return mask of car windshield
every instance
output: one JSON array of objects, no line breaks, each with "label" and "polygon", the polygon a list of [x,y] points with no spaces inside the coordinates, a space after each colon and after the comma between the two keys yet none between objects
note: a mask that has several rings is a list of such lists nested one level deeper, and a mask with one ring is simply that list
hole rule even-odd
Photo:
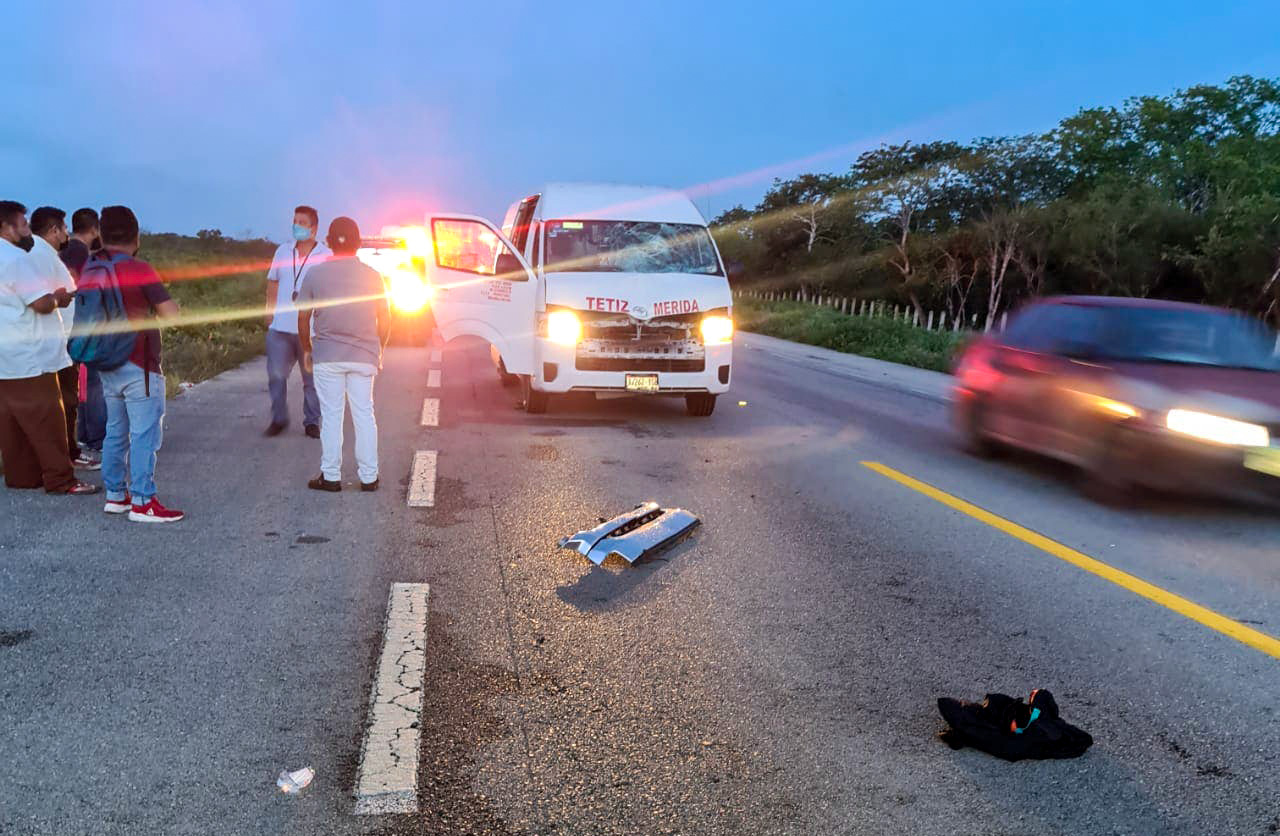
[{"label": "car windshield", "polygon": [[1153,362],[1280,371],[1277,334],[1261,322],[1247,317],[1216,310],[1150,309],[1127,308],[1109,310],[1108,337],[1104,351],[1109,359],[1139,362]]},{"label": "car windshield", "polygon": [[702,226],[690,224],[626,221],[576,220],[555,220],[546,223],[546,252],[544,269],[549,272],[687,273],[710,275],[723,275],[708,229]]}]

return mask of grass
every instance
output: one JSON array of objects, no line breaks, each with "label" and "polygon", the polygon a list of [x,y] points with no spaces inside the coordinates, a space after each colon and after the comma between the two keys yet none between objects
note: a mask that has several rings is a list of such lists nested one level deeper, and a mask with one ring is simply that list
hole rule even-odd
[{"label": "grass", "polygon": [[178,302],[184,319],[195,318],[201,322],[162,329],[162,359],[169,396],[177,395],[180,382],[198,383],[243,363],[263,353],[266,325],[262,314],[266,285],[266,265],[274,253],[274,245],[264,241],[236,241],[228,239],[202,239],[173,235],[143,235],[139,256],[153,265],[165,281],[171,296]]},{"label": "grass", "polygon": [[950,372],[956,349],[968,338],[968,334],[945,331],[931,331],[888,318],[848,316],[832,308],[787,301],[769,302],[744,297],[735,301],[734,311],[737,327],[742,330],[839,351],[941,372]]}]

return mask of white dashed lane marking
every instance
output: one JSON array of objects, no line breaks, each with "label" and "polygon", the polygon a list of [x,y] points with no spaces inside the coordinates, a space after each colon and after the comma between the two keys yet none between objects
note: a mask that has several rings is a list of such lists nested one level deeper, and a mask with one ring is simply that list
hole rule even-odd
[{"label": "white dashed lane marking", "polygon": [[422,583],[396,583],[391,585],[381,655],[370,695],[369,710],[355,788],[356,814],[414,813],[418,811],[417,773],[423,697],[429,585]]},{"label": "white dashed lane marking", "polygon": [[428,388],[441,388],[441,369],[430,369],[428,373],[428,379],[427,384]]},{"label": "white dashed lane marking", "polygon": [[437,462],[437,451],[417,451],[414,456],[410,478],[407,501],[408,507],[434,507],[435,501],[435,489]]},{"label": "white dashed lane marking", "polygon": [[442,360],[442,350],[437,348],[431,351],[430,359],[432,363],[440,363]]},{"label": "white dashed lane marking", "polygon": [[428,427],[437,427],[439,424],[440,408],[440,403],[438,399],[434,398],[426,398],[424,400],[421,418],[421,426]]}]

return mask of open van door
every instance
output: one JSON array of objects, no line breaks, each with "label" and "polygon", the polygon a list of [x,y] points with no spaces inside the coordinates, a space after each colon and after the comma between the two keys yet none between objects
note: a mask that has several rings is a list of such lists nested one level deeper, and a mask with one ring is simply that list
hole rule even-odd
[{"label": "open van door", "polygon": [[491,222],[479,217],[455,214],[427,216],[426,228],[432,247],[427,262],[427,278],[433,289],[433,311],[437,325],[446,341],[462,336],[476,336],[488,341],[500,352],[508,372],[519,375],[532,375],[534,370],[534,343],[536,327],[536,281],[526,260]]}]

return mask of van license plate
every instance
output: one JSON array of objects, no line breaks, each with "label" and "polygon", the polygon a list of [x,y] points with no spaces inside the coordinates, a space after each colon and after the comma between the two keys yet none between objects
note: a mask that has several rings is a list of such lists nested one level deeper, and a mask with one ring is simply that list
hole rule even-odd
[{"label": "van license plate", "polygon": [[648,394],[653,394],[659,392],[658,375],[654,374],[627,374],[625,380],[625,387],[627,391]]},{"label": "van license plate", "polygon": [[1244,463],[1246,468],[1273,476],[1280,477],[1280,448],[1274,447],[1248,451],[1245,456]]}]

